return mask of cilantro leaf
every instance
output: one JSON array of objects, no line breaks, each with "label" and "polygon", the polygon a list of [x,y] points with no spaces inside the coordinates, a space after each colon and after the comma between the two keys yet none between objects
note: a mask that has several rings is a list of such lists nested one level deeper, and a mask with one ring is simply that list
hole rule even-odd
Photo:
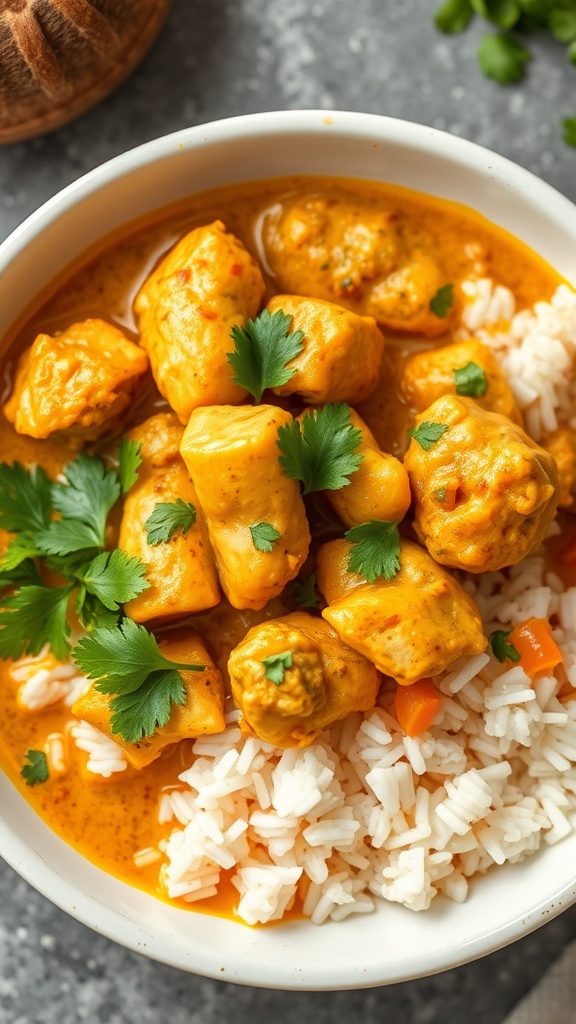
[{"label": "cilantro leaf", "polygon": [[103,552],[92,559],[80,578],[88,593],[98,598],[107,610],[119,612],[119,606],[131,600],[150,586],[149,582],[143,578],[146,572],[146,566],[135,557],[130,557],[121,549],[115,549],[110,552]]},{"label": "cilantro leaf", "polygon": [[349,484],[349,476],[357,470],[364,457],[355,451],[362,439],[362,432],[351,425],[350,408],[346,403],[332,403],[305,413],[301,425],[298,419],[278,428],[278,446],[282,454],[278,457],[280,464],[288,476],[302,481],[304,494],[319,490],[337,490]]},{"label": "cilantro leaf", "polygon": [[439,288],[428,304],[431,312],[440,319],[445,319],[453,305],[454,300],[452,284],[447,284]]},{"label": "cilantro leaf", "polygon": [[82,673],[97,681],[96,689],[105,694],[122,694],[134,692],[143,684],[151,673],[163,670],[204,671],[204,666],[171,662],[161,654],[155,637],[143,626],[125,618],[119,627],[95,629],[91,636],[81,638],[74,650],[74,661]]},{"label": "cilantro leaf", "polygon": [[[52,486],[52,501],[54,509],[61,514],[64,520],[78,521],[86,526],[86,535],[96,538],[96,546],[104,547],[106,522],[108,514],[120,495],[120,482],[115,471],[106,467],[100,458],[82,453],[63,470],[68,484],[57,483]],[[70,551],[80,549],[72,546]],[[49,553],[63,553],[54,551]]]},{"label": "cilantro leaf", "polygon": [[468,396],[476,398],[485,395],[487,388],[487,381],[485,372],[482,367],[471,361],[464,366],[453,370],[456,387],[456,395]]},{"label": "cilantro leaf", "polygon": [[120,612],[110,610],[96,597],[86,591],[86,587],[82,584],[78,587],[75,606],[76,613],[82,625],[86,630],[91,631],[97,628],[116,628],[120,617]]},{"label": "cilantro leaf", "polygon": [[279,687],[283,682],[285,669],[290,668],[293,662],[293,651],[285,651],[262,659],[262,663],[265,668],[265,677]]},{"label": "cilantro leaf", "polygon": [[525,65],[531,58],[531,54],[516,38],[503,34],[490,34],[483,37],[478,48],[478,61],[481,69],[486,76],[495,80],[502,84],[510,84],[520,81],[525,75]]},{"label": "cilantro leaf", "polygon": [[51,499],[50,481],[43,469],[39,467],[27,470],[17,461],[10,465],[4,463],[0,464],[0,528],[10,532],[33,532],[46,526],[50,519]]},{"label": "cilantro leaf", "polygon": [[0,561],[0,573],[11,572],[17,569],[23,562],[40,556],[42,552],[32,537],[25,533],[20,533],[11,539]]},{"label": "cilantro leaf", "polygon": [[158,670],[150,673],[144,682],[137,690],[114,697],[110,704],[111,712],[111,729],[113,734],[120,735],[127,743],[138,743],[142,739],[153,735],[157,727],[164,727],[169,721],[173,705],[182,705],[186,703],[186,690],[179,671]]},{"label": "cilantro leaf", "polygon": [[446,0],[437,11],[434,20],[436,28],[440,31],[447,34],[458,34],[466,29],[473,15],[473,11],[470,0]]},{"label": "cilantro leaf", "polygon": [[426,421],[421,423],[418,427],[409,430],[409,436],[415,440],[423,450],[427,451],[431,448],[432,444],[437,442],[442,435],[448,430],[448,426],[440,423],[428,422]]},{"label": "cilantro leaf", "polygon": [[141,447],[139,442],[124,436],[121,440],[119,450],[119,462],[118,471],[122,493],[126,495],[138,478],[138,470],[142,462],[142,458],[140,452]]},{"label": "cilantro leaf", "polygon": [[472,6],[474,11],[503,29],[510,29],[517,23],[521,16],[522,11],[518,0],[470,0]]},{"label": "cilantro leaf", "polygon": [[[78,519],[59,519],[52,522],[44,529],[34,534],[34,539],[42,553],[48,556],[60,556],[62,560],[60,564],[60,570],[66,575],[68,566],[65,556],[82,552],[89,552],[103,546],[103,540],[92,524],[85,523]],[[86,562],[86,554],[82,559]]]},{"label": "cilantro leaf", "polygon": [[557,40],[564,43],[570,43],[576,40],[576,9],[570,10],[555,9],[551,13],[549,19],[549,26],[552,33]]},{"label": "cilantro leaf", "polygon": [[292,585],[291,591],[294,602],[299,608],[314,608],[318,607],[320,600],[316,590],[316,574],[312,573],[301,582],[295,579]]},{"label": "cilantro leaf", "polygon": [[345,535],[352,545],[348,560],[348,572],[359,574],[370,583],[383,576],[390,581],[400,570],[400,540],[396,523],[377,520],[372,520],[348,530]]},{"label": "cilantro leaf", "polygon": [[563,139],[568,145],[576,147],[576,117],[568,117],[563,119],[562,125],[563,127]]},{"label": "cilantro leaf", "polygon": [[25,756],[28,763],[23,765],[20,773],[28,786],[33,786],[39,783],[45,783],[49,777],[49,773],[47,757],[43,750],[28,749]]},{"label": "cilantro leaf", "polygon": [[265,308],[256,319],[247,321],[244,327],[234,326],[231,331],[235,347],[234,351],[227,354],[228,361],[234,372],[233,381],[252,394],[258,403],[265,389],[283,385],[295,374],[296,370],[287,368],[287,364],[302,351],[304,335],[300,330],[288,334],[293,317],[279,310],[272,314]]},{"label": "cilantro leaf", "polygon": [[18,587],[26,584],[41,585],[41,580],[34,562],[30,559],[25,559],[12,569],[5,568],[3,562],[0,566],[0,589],[11,587]]},{"label": "cilantro leaf", "polygon": [[259,551],[268,553],[273,551],[274,543],[280,539],[281,533],[275,527],[268,523],[262,522],[250,526],[250,531],[254,547]]},{"label": "cilantro leaf", "polygon": [[507,660],[514,662],[519,662],[521,657],[514,645],[507,642],[513,630],[496,630],[489,635],[489,642],[494,655],[498,661],[502,663]]},{"label": "cilantro leaf", "polygon": [[44,645],[48,643],[56,660],[66,660],[70,646],[68,640],[70,628],[67,622],[67,611],[72,585],[55,588],[29,584],[22,586],[0,603],[0,658],[9,658],[16,659],[25,654],[37,655]]},{"label": "cilantro leaf", "polygon": [[184,502],[180,497],[173,503],[158,503],[144,524],[147,532],[147,543],[152,546],[168,542],[173,536],[179,532],[184,536],[196,521],[196,510],[193,504]]}]

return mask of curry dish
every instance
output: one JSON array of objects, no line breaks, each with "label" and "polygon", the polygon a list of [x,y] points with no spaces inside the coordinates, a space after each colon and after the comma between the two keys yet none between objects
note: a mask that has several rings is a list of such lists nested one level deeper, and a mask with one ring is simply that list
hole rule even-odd
[{"label": "curry dish", "polygon": [[[561,278],[532,251],[467,208],[393,186],[348,180],[301,178],[252,183],[205,193],[106,239],[40,297],[2,345],[3,413],[0,418],[0,655],[0,766],[48,824],[92,862],[147,892],[197,909],[232,915],[245,888],[227,857],[204,860],[192,887],[174,881],[174,827],[192,821],[174,801],[203,759],[217,755],[219,737],[232,734],[237,756],[271,761],[254,782],[261,803],[249,826],[232,800],[233,783],[222,797],[228,832],[208,798],[198,806],[215,815],[212,836],[227,834],[237,863],[294,872],[293,850],[307,842],[301,867],[272,913],[241,913],[250,924],[301,912],[323,872],[306,859],[315,842],[307,831],[327,817],[329,800],[313,817],[304,809],[285,851],[257,830],[273,765],[323,744],[364,722],[417,744],[472,734],[463,721],[480,713],[472,701],[458,717],[449,682],[464,664],[495,665],[487,686],[506,668],[533,679],[554,678],[557,723],[571,694],[570,671],[551,658],[531,670],[514,617],[510,629],[489,630],[483,601],[538,557],[559,588],[572,585],[576,557],[567,555],[576,469],[576,442],[569,416],[533,428],[535,413],[507,368],[498,334],[512,330],[505,312],[475,330],[470,295],[489,279],[523,311],[553,301]],[[401,801],[389,811],[392,831],[418,829],[418,804],[403,803],[408,767],[431,799],[445,780],[439,765],[419,771],[404,751],[372,770],[397,773]],[[530,650],[557,648],[555,612],[521,618],[542,623]],[[494,779],[494,757],[472,740],[465,768]],[[334,864],[363,874],[366,851],[341,841]],[[445,838],[433,856],[448,856],[459,878],[471,847]],[[353,806],[366,773],[340,768],[339,784]],[[368,775],[369,797],[386,809],[377,775]]]}]

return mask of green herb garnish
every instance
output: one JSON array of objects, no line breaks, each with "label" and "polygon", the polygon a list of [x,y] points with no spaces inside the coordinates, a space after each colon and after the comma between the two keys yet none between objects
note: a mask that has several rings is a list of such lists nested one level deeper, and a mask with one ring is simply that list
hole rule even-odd
[{"label": "green herb garnish", "polygon": [[140,443],[125,436],[121,440],[119,451],[119,466],[118,470],[122,492],[123,494],[127,494],[138,478],[138,469],[142,463],[141,448]]},{"label": "green herb garnish", "polygon": [[47,758],[45,752],[41,750],[29,749],[25,756],[28,763],[23,766],[20,773],[28,786],[33,786],[39,783],[45,783],[49,777],[49,772]]},{"label": "green herb garnish", "polygon": [[144,524],[147,534],[147,543],[152,546],[167,542],[179,532],[184,536],[196,521],[196,509],[193,504],[185,502],[179,498],[173,503],[158,503]]},{"label": "green herb garnish", "polygon": [[283,682],[285,669],[292,667],[293,659],[293,652],[287,651],[262,659],[262,663],[265,668],[265,677],[279,687]]},{"label": "green herb garnish", "polygon": [[228,361],[234,372],[233,381],[253,395],[254,399],[259,402],[265,389],[282,386],[292,378],[296,370],[287,366],[303,349],[304,334],[300,330],[289,333],[292,317],[279,310],[272,314],[265,308],[256,319],[247,321],[244,327],[236,326],[232,328],[232,338],[234,342],[235,350],[227,355]]},{"label": "green herb garnish", "polygon": [[292,596],[296,605],[301,608],[317,608],[320,602],[320,599],[316,590],[316,574],[312,572],[309,576],[305,577],[302,581],[296,580],[292,583]]},{"label": "green herb garnish", "polygon": [[254,546],[258,551],[268,553],[272,552],[274,545],[280,538],[281,534],[275,527],[268,523],[262,522],[250,526],[250,531]]},{"label": "green herb garnish", "polygon": [[428,422],[426,421],[421,423],[418,427],[409,430],[409,436],[417,442],[423,450],[427,451],[431,448],[432,444],[436,443],[444,433],[448,430],[448,426],[440,423]]},{"label": "green herb garnish", "polygon": [[348,560],[348,572],[361,575],[367,582],[372,583],[381,576],[388,580],[392,579],[400,570],[400,541],[397,523],[375,520],[350,528],[345,535],[352,545]]},{"label": "green herb garnish", "polygon": [[508,642],[512,630],[496,630],[489,635],[489,642],[494,655],[500,663],[509,660],[516,663],[520,661],[521,657],[514,645]]},{"label": "green herb garnish", "polygon": [[452,284],[446,284],[438,289],[430,301],[429,306],[431,312],[440,319],[445,319],[453,305],[454,300]]},{"label": "green herb garnish", "polygon": [[362,432],[352,426],[349,406],[344,403],[333,403],[305,413],[301,425],[298,419],[278,428],[278,446],[281,452],[279,459],[281,466],[289,477],[302,481],[304,494],[320,490],[337,490],[349,484],[349,478],[360,466],[363,456],[355,451],[362,439]]},{"label": "green herb garnish", "polygon": [[474,397],[475,398],[483,396],[486,392],[487,388],[487,381],[485,372],[482,367],[471,361],[464,366],[453,370],[456,387],[456,391],[457,395]]}]

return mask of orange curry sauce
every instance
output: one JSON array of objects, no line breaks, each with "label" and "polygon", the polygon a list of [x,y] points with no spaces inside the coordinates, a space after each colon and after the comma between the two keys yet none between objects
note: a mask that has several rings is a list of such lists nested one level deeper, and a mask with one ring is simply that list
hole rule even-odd
[{"label": "orange curry sauce", "polygon": [[[529,249],[467,208],[393,186],[337,179],[297,178],[250,183],[204,193],[126,227],[101,242],[56,279],[0,344],[2,403],[9,397],[17,355],[41,332],[54,333],[90,316],[116,323],[132,337],[137,338],[132,302],[144,279],[169,248],[190,229],[220,218],[260,261],[268,287],[265,301],[277,290],[264,261],[260,233],[265,212],[286,197],[314,192],[330,197],[345,193],[367,205],[391,208],[401,213],[405,232],[428,236],[434,251],[440,251],[449,282],[475,274],[493,277],[513,290],[520,308],[550,297],[561,278]],[[131,768],[107,781],[86,772],[87,756],[70,743],[68,772],[29,789],[19,774],[28,748],[42,748],[49,733],[63,731],[71,715],[57,706],[31,715],[17,705],[17,686],[8,674],[9,663],[0,664],[0,766],[50,827],[92,862],[129,883],[163,898],[159,880],[159,862],[138,869],[132,855],[155,844],[171,829],[157,824],[158,797],[162,787],[176,784],[178,773],[190,764],[191,741],[183,741],[139,773]],[[424,340],[387,334],[388,354],[380,386],[358,409],[385,450],[401,454],[406,436],[407,412],[394,391],[394,380],[408,353],[452,340],[447,337]],[[284,613],[285,604],[280,598],[261,612],[236,612],[224,605],[195,617],[195,625],[207,641],[220,668],[225,666],[229,652],[255,622]],[[0,411],[0,461],[42,464],[52,478],[74,453],[63,441],[37,441],[16,433]],[[192,905],[192,909],[231,915],[238,893],[227,882],[218,896]],[[126,425],[141,421],[165,405],[151,382]],[[8,537],[0,535],[0,551]]]}]

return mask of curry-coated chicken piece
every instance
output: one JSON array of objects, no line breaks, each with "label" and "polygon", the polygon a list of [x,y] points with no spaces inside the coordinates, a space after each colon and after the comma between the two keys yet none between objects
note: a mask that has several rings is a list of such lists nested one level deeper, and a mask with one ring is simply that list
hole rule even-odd
[{"label": "curry-coated chicken piece", "polygon": [[555,514],[560,494],[557,466],[553,458],[533,441],[520,427],[501,415],[481,409],[472,399],[449,395],[439,399],[416,418],[416,427],[404,460],[410,479],[414,504],[416,532],[435,560],[442,564],[476,573],[497,570],[519,562],[540,545]]},{"label": "curry-coated chicken piece", "polygon": [[141,345],[149,354],[152,371],[158,388],[182,422],[186,424],[194,408],[216,404],[233,404],[242,402],[247,392],[232,381],[233,372],[226,355],[232,351],[231,329],[256,315],[265,287],[259,267],[240,241],[226,230],[221,220],[211,224],[194,229],[174,247],[146,281],[136,298],[134,306],[139,328]]},{"label": "curry-coated chicken piece", "polygon": [[434,561],[426,551],[412,541],[402,540],[400,547],[400,570],[392,579],[378,578],[373,584],[347,569],[351,544],[344,539],[327,542],[318,551],[316,565],[317,585],[328,603],[322,614],[341,639],[373,662],[380,671],[393,678],[401,685],[409,685],[420,679],[439,674],[462,655],[470,656],[484,651],[486,643],[479,612],[474,602],[456,579]]},{"label": "curry-coated chicken piece", "polygon": [[114,696],[100,693],[93,682],[87,692],[72,705],[72,714],[103,732],[121,746],[130,765],[137,769],[143,768],[157,758],[167,746],[184,739],[222,732],[225,727],[224,714],[225,692],[223,680],[201,638],[191,630],[182,628],[169,634],[169,638],[159,642],[160,653],[167,659],[176,663],[205,666],[203,671],[182,670],[181,674],[187,698],[183,705],[173,704],[168,724],[157,728],[152,736],[143,738],[135,743],[128,742],[111,728],[113,711],[110,706]]},{"label": "curry-coated chicken piece", "polygon": [[246,732],[278,747],[304,747],[313,742],[321,732],[353,711],[366,711],[374,706],[380,685],[379,675],[373,664],[342,641],[326,622],[305,612],[296,612],[288,616],[268,621],[251,629],[243,640],[231,653],[228,666],[234,699],[243,714],[239,722]]},{"label": "curry-coated chicken piece", "polygon": [[350,419],[352,426],[361,431],[362,439],[355,452],[363,456],[360,466],[350,477],[350,483],[341,489],[325,491],[325,496],[344,524],[351,527],[373,520],[400,522],[406,514],[411,502],[410,486],[407,472],[403,464],[393,456],[382,451],[367,425],[355,411],[350,410]]},{"label": "curry-coated chicken piece", "polygon": [[541,440],[542,447],[554,458],[558,469],[560,490],[559,508],[571,508],[574,504],[574,492],[576,481],[576,434],[570,427],[561,427]]},{"label": "curry-coated chicken piece", "polygon": [[117,429],[122,415],[132,402],[135,390],[148,365],[147,354],[114,326],[100,319],[88,319],[72,325],[56,337],[41,333],[19,359],[13,393],[4,408],[5,415],[19,433],[40,439],[66,434],[84,440],[94,440],[106,432]]},{"label": "curry-coated chicken piece", "polygon": [[313,296],[334,302],[355,297],[364,283],[389,274],[399,264],[400,248],[396,215],[390,210],[372,207],[345,197],[338,198],[310,194],[285,203],[266,217],[264,227],[264,241],[268,260],[281,288],[290,293]]},{"label": "curry-coated chicken piece", "polygon": [[297,394],[305,400],[315,404],[342,401],[356,403],[367,397],[374,389],[378,382],[385,346],[384,338],[373,318],[361,316],[333,303],[317,299],[288,295],[276,295],[269,302],[267,308],[273,314],[280,310],[292,317],[290,332],[303,331],[303,349],[288,365],[296,373],[284,384],[272,389],[274,394],[282,396]]},{"label": "curry-coated chicken piece", "polygon": [[[141,463],[137,480],[126,496],[119,537],[119,547],[132,557],[137,557],[146,567],[146,579],[151,586],[125,605],[125,612],[138,623],[198,612],[216,605],[221,600],[214,555],[210,543],[206,521],[179,449],[184,429],[173,413],[158,413],[130,432],[129,437],[140,444]],[[179,527],[167,541],[149,543],[146,523],[157,507],[179,502],[191,505],[195,508],[195,520],[184,532]]]},{"label": "curry-coated chicken piece", "polygon": [[233,607],[259,609],[280,593],[286,584],[295,578],[308,553],[310,534],[299,484],[284,473],[278,460],[278,428],[292,421],[290,413],[273,406],[217,406],[195,410],[184,433],[181,452],[195,487],[200,505],[206,517],[223,590]]},{"label": "curry-coated chicken piece", "polygon": [[523,427],[523,420],[512,391],[491,350],[477,339],[470,339],[413,355],[407,362],[400,382],[402,393],[408,405],[417,412],[422,412],[437,399],[448,394],[464,394],[474,398],[479,406],[489,411],[499,413]]},{"label": "curry-coated chicken piece", "polygon": [[308,195],[284,203],[270,212],[265,219],[263,237],[267,258],[281,290],[338,303],[360,314],[374,317],[380,324],[396,329],[435,335],[447,331],[455,309],[450,308],[445,317],[436,316],[430,305],[439,289],[448,283],[432,242],[420,228],[417,236],[404,231],[399,216],[391,210],[356,201],[346,195],[327,197]]}]

